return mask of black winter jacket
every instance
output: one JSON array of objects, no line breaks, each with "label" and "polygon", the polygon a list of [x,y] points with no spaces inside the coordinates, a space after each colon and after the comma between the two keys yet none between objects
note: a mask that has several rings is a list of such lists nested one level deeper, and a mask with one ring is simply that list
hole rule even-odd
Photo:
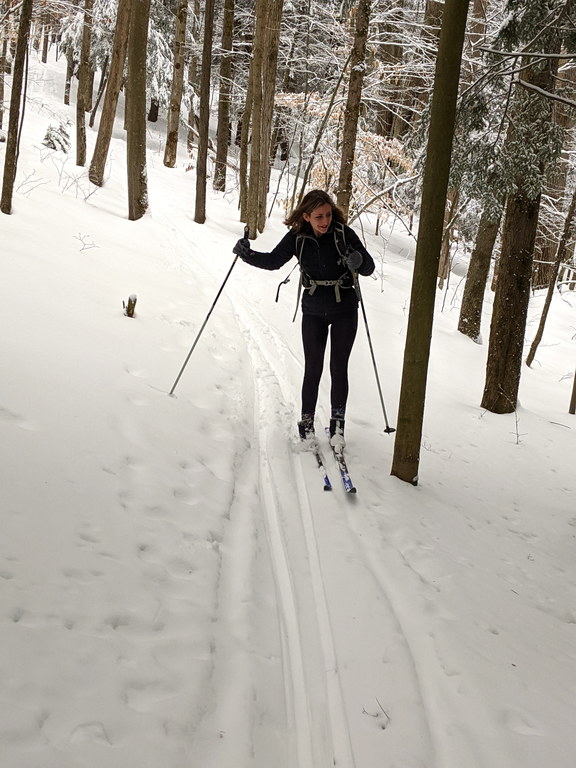
[{"label": "black winter jacket", "polygon": [[[300,233],[289,231],[270,253],[264,253],[251,250],[243,259],[246,263],[259,268],[270,270],[279,269],[296,255],[301,266],[303,290],[302,307],[303,314],[322,315],[353,311],[358,307],[358,297],[354,288],[352,276],[342,260],[343,250],[348,247],[361,253],[364,259],[358,270],[360,275],[371,275],[375,268],[374,261],[354,231],[350,227],[343,225],[344,238],[336,229],[343,226],[333,222],[328,232],[317,239],[310,225],[306,223]],[[338,281],[338,285],[317,285],[315,281]]]}]

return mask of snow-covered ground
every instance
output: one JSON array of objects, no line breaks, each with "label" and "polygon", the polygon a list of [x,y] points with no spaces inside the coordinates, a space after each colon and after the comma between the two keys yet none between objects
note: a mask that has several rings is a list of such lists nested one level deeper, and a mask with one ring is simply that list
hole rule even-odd
[{"label": "snow-covered ground", "polygon": [[[297,280],[284,286],[275,304],[276,287],[289,271],[265,272],[237,263],[174,394],[168,393],[232,263],[231,247],[241,234],[235,189],[224,195],[209,192],[207,223],[193,223],[195,177],[182,158],[177,169],[164,168],[162,126],[150,126],[150,213],[140,222],[127,221],[124,144],[120,129],[114,136],[108,183],[96,192],[73,157],[48,151],[41,142],[54,115],[73,118],[74,107],[63,107],[62,62],[33,63],[12,216],[0,215],[0,436],[1,520],[0,561],[0,767],[5,768],[451,768],[573,768],[576,754],[576,526],[575,417],[567,414],[576,357],[576,294],[556,296],[534,369],[523,368],[518,414],[500,417],[480,410],[486,351],[456,332],[461,282],[457,276],[437,302],[419,486],[411,487],[390,476],[394,437],[386,434],[364,328],[353,352],[347,433],[349,464],[359,494],[346,497],[324,447],[335,490],[325,493],[311,455],[300,451],[295,436],[302,368],[298,322],[292,323]],[[383,279],[363,279],[364,297],[390,421],[395,422],[410,289],[413,241],[396,231],[388,243],[365,232]],[[278,210],[256,246],[265,251],[285,233]],[[535,330],[544,298],[536,295],[530,305],[529,341]],[[126,318],[121,303],[137,293],[136,318]],[[323,381],[319,422],[328,417],[328,379]],[[489,337],[489,293],[483,336]]]}]

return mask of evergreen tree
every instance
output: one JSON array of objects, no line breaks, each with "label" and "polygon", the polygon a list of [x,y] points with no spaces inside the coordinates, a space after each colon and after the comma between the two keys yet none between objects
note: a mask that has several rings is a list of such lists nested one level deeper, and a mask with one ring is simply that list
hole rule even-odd
[{"label": "evergreen tree", "polygon": [[530,288],[534,247],[543,183],[547,166],[558,154],[561,144],[558,127],[552,119],[552,102],[545,94],[554,92],[558,65],[558,58],[566,33],[566,25],[571,28],[570,15],[576,7],[576,0],[556,0],[545,5],[516,1],[509,4],[510,13],[501,37],[503,43],[534,46],[549,56],[542,58],[525,49],[522,58],[522,74],[514,94],[509,131],[502,159],[505,169],[503,176],[510,181],[502,234],[502,244],[491,325],[482,407],[496,413],[511,413],[516,408],[520,379]]}]

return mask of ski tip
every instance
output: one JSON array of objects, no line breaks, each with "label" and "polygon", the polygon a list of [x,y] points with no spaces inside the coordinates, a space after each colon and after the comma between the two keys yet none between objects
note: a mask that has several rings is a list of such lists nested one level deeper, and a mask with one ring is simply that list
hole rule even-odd
[{"label": "ski tip", "polygon": [[325,484],[323,488],[324,491],[332,491],[332,486],[327,484]]},{"label": "ski tip", "polygon": [[351,494],[356,494],[357,492],[357,491],[356,487],[352,487],[348,489],[347,488],[347,492]]}]

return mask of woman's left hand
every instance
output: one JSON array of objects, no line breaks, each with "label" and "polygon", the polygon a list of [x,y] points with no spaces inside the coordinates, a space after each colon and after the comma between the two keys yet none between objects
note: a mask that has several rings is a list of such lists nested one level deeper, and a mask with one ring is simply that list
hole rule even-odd
[{"label": "woman's left hand", "polygon": [[363,260],[362,254],[358,251],[348,247],[344,255],[343,260],[348,269],[353,273],[357,271],[362,264]]}]

